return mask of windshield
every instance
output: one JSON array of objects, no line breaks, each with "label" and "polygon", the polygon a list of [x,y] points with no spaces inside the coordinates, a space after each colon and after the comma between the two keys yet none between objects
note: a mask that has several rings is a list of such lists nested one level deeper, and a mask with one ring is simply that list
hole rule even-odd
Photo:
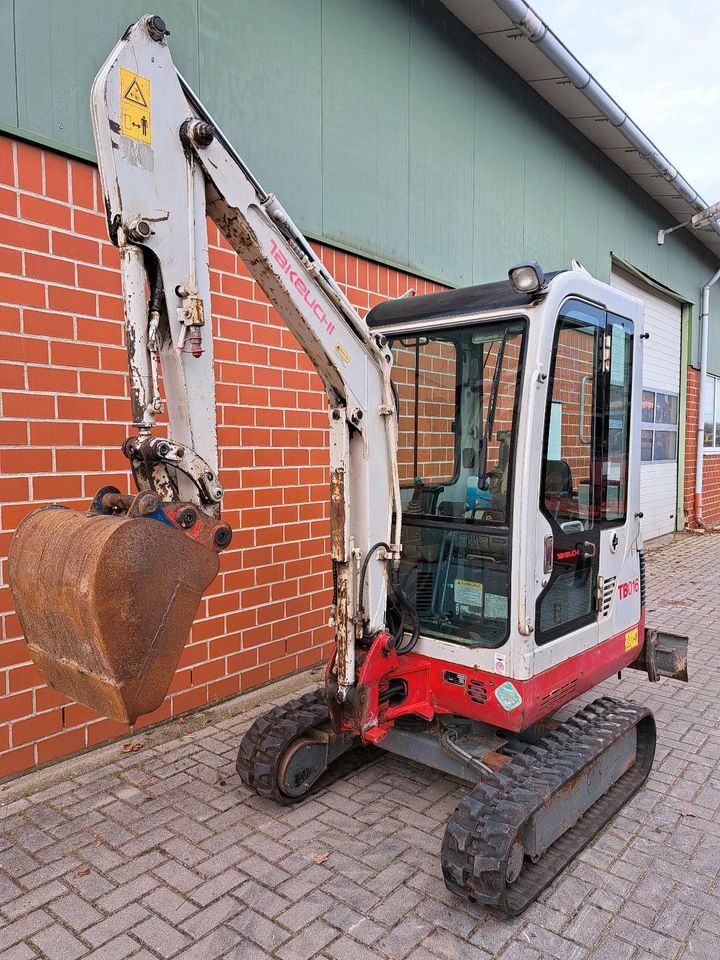
[{"label": "windshield", "polygon": [[420,615],[422,633],[470,645],[497,646],[506,639],[509,584],[509,513],[524,326],[523,321],[505,321],[395,338],[392,343],[394,361],[393,376],[399,402],[399,438],[398,453],[403,505],[403,590]]}]

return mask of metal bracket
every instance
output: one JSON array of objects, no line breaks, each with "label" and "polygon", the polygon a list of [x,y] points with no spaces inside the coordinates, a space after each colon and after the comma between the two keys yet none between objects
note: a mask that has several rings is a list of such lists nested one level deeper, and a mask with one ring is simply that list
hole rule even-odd
[{"label": "metal bracket", "polygon": [[209,512],[219,517],[219,505],[225,493],[217,477],[206,462],[196,453],[183,445],[164,438],[150,437],[131,438],[123,443],[123,452],[130,462],[135,482],[140,490],[151,489],[166,503],[178,500],[178,494],[174,476],[168,467],[180,472],[191,480],[198,492],[200,505],[213,508]]}]

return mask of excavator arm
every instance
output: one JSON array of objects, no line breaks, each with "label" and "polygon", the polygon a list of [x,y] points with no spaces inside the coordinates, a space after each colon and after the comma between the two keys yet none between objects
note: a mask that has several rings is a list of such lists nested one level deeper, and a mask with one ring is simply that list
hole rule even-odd
[{"label": "excavator arm", "polygon": [[[80,538],[78,549],[93,568],[82,573],[97,589],[84,597],[93,629],[84,634],[83,618],[64,616],[58,641],[57,624],[38,617],[37,589],[29,573],[36,562],[39,529],[49,546],[59,523],[71,523],[66,511],[35,511],[18,530],[11,555],[11,584],[31,652],[50,683],[108,715],[129,721],[164,697],[191,623],[186,615],[173,631],[173,651],[149,701],[138,695],[157,650],[157,632],[168,632],[180,581],[172,580],[175,546],[166,553],[153,541],[151,557],[142,548],[157,521],[192,544],[182,544],[185,565],[192,567],[189,545],[217,552],[230,542],[230,530],[219,518],[223,494],[217,443],[207,219],[211,218],[244,263],[316,367],[328,395],[330,434],[330,515],[337,653],[334,663],[336,700],[343,702],[355,680],[355,643],[384,629],[389,565],[399,567],[401,510],[397,461],[397,414],[390,376],[393,357],[383,337],[373,336],[276,198],[264,191],[173,65],[163,19],[148,14],[127,30],[96,77],[91,96],[92,119],[110,235],[120,252],[134,434],[123,444],[141,499],[100,491],[82,531],[73,523],[67,539]],[[133,518],[133,571],[127,572],[125,606],[136,610],[152,596],[158,563],[171,569],[157,619],[136,631],[137,657],[111,678],[108,661],[122,664],[122,618],[110,595],[98,598],[104,554],[96,549],[108,532],[107,523],[121,524]],[[46,586],[42,604],[68,611],[79,592],[63,566]],[[167,406],[168,436],[154,434],[157,416]],[[90,696],[78,680],[94,670],[99,678]],[[199,604],[202,584],[194,583],[193,591]],[[102,616],[113,620],[107,630]]]}]

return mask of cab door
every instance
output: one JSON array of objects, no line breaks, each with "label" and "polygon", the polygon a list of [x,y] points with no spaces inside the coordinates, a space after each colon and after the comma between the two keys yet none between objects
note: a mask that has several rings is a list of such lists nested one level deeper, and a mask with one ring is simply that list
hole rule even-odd
[{"label": "cab door", "polygon": [[606,443],[604,371],[607,365],[606,313],[598,307],[572,299],[562,306],[556,325],[545,421],[539,510],[541,515],[539,526],[544,542],[544,576],[537,600],[535,640],[540,645],[582,629],[580,648],[597,643],[597,616],[596,595],[599,568],[604,449]]}]

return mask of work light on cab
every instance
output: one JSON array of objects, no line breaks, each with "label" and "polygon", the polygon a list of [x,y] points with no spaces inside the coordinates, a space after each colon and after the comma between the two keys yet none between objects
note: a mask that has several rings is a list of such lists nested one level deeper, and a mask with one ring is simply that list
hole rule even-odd
[{"label": "work light on cab", "polygon": [[546,285],[544,273],[540,265],[537,261],[527,261],[516,265],[509,269],[508,275],[512,286],[516,293],[521,294],[536,294],[542,291]]}]

